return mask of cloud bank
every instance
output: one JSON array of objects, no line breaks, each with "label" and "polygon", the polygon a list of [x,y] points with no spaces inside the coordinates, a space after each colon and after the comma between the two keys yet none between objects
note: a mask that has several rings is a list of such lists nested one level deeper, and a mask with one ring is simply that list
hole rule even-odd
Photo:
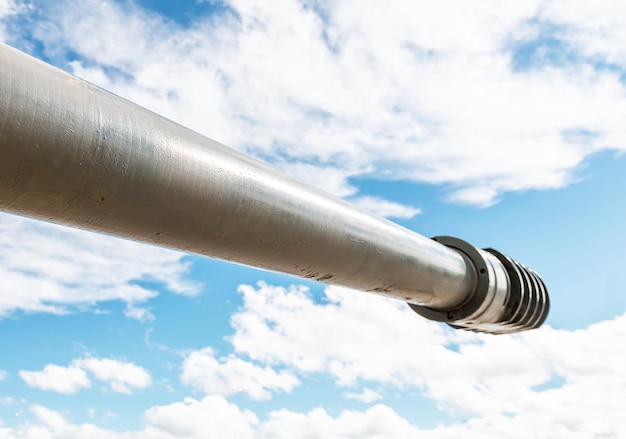
[{"label": "cloud bank", "polygon": [[[330,287],[325,292],[325,302],[316,302],[304,287],[282,288],[261,283],[255,288],[243,285],[244,307],[232,318],[233,332],[230,340],[236,353],[217,360],[211,348],[190,352],[183,361],[180,379],[208,395],[149,408],[145,413],[146,425],[139,431],[114,432],[89,424],[72,424],[59,413],[38,405],[30,406],[37,421],[0,431],[0,438],[30,438],[42,433],[69,438],[90,437],[114,438],[235,437],[285,438],[294,436],[316,438],[379,437],[402,438],[491,437],[514,438],[543,437],[621,437],[626,433],[622,419],[622,402],[626,385],[622,365],[626,350],[620,342],[626,334],[626,315],[576,331],[558,330],[547,327],[517,336],[488,336],[455,332],[419,318],[411,311],[395,301]],[[346,389],[345,398],[360,400],[366,407],[332,414],[320,407],[301,412],[287,409],[271,410],[264,418],[225,398],[235,392],[236,382],[240,383],[240,391],[252,400],[268,398],[271,392],[291,392],[297,384],[297,376],[308,376],[312,374],[329,376]],[[385,403],[384,393],[402,389],[422,391],[441,408],[465,419],[428,429],[400,415]],[[111,360],[80,359],[65,369],[84,368],[101,381],[121,381],[121,370],[130,371],[131,366],[118,363],[105,374],[96,371],[115,362]],[[139,388],[138,374],[125,374],[127,384]],[[48,365],[42,373],[53,370]]]},{"label": "cloud bank", "polygon": [[[213,16],[197,18],[188,29],[126,2],[88,0],[84,2],[33,3],[43,19],[32,24],[31,38],[43,47],[46,55],[75,73],[236,148],[256,155],[303,179],[345,197],[354,178],[400,179],[441,185],[450,200],[482,206],[493,204],[506,192],[565,187],[577,178],[577,170],[586,159],[601,150],[624,151],[626,139],[622,125],[626,112],[622,56],[624,20],[611,3],[573,6],[565,1],[500,2],[485,0],[468,5],[452,0],[438,3],[390,1],[383,5],[374,1],[302,2],[286,0],[270,4],[241,0],[227,0]],[[335,178],[318,178],[332,169]],[[394,210],[390,215],[407,216]]]}]

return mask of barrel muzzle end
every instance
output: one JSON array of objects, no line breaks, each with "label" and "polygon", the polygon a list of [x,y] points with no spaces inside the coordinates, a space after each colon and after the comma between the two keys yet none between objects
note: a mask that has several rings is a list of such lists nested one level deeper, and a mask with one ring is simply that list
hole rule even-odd
[{"label": "barrel muzzle end", "polygon": [[468,269],[474,269],[477,281],[473,291],[469,292],[468,298],[457,308],[440,310],[409,303],[410,307],[421,316],[434,320],[444,322],[457,329],[494,334],[513,333],[540,327],[547,317],[549,309],[549,298],[547,289],[540,276],[535,272],[509,257],[491,248],[481,250],[458,238],[440,236],[432,239],[460,253],[468,265]]}]

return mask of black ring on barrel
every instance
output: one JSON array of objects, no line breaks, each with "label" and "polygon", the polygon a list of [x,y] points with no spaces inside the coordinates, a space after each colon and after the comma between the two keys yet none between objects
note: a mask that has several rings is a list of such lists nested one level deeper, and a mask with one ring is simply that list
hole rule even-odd
[{"label": "black ring on barrel", "polygon": [[473,314],[481,307],[487,296],[489,285],[489,273],[486,262],[477,249],[472,245],[460,239],[448,236],[438,236],[431,239],[462,254],[470,260],[476,273],[477,283],[475,290],[470,293],[470,297],[459,308],[450,310],[442,311],[437,310],[424,306],[409,303],[409,305],[415,312],[424,317],[432,320],[449,323],[465,319]]}]

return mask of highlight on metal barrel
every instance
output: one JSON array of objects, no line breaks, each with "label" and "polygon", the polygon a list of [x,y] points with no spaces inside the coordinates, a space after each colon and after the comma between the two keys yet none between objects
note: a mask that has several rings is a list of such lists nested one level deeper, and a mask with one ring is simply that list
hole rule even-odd
[{"label": "highlight on metal barrel", "polygon": [[461,240],[440,237],[433,240],[364,211],[340,199],[288,177],[264,163],[244,155],[135,104],[0,43],[0,210],[298,276],[403,300],[424,317],[449,323],[456,328],[503,334],[540,326],[548,312],[548,294],[542,281],[536,273],[495,250],[479,250]]}]

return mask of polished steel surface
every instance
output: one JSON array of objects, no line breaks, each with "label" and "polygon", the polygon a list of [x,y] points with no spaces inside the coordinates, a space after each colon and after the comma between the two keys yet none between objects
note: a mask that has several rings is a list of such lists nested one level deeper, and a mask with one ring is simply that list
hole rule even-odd
[{"label": "polished steel surface", "polygon": [[119,236],[376,293],[441,310],[452,309],[465,302],[473,293],[477,280],[476,272],[458,252],[390,222],[358,209],[339,199],[296,181],[259,162],[88,83],[4,45],[0,45],[0,210]]}]

